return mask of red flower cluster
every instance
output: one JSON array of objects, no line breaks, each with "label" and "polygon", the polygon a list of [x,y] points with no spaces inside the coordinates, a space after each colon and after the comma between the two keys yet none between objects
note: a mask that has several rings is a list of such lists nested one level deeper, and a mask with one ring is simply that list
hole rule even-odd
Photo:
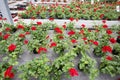
[{"label": "red flower cluster", "polygon": [[25,32],[25,36],[26,35],[30,34],[30,32]]},{"label": "red flower cluster", "polygon": [[110,62],[113,58],[112,57],[108,55],[107,57],[106,55],[106,60],[110,60]]},{"label": "red flower cluster", "polygon": [[13,66],[9,66],[11,67],[8,67],[6,71],[4,73],[4,78],[13,78],[14,77],[14,73],[12,71]]},{"label": "red flower cluster", "polygon": [[110,38],[110,42],[114,44],[115,42],[116,44],[116,39],[114,38]]},{"label": "red flower cluster", "polygon": [[62,34],[63,33],[61,29],[58,27],[54,28],[54,30],[58,33]]},{"label": "red flower cluster", "polygon": [[79,34],[84,34],[84,30],[80,30]]},{"label": "red flower cluster", "polygon": [[20,24],[16,27],[19,29],[24,29],[24,26]]},{"label": "red flower cluster", "polygon": [[104,28],[108,28],[108,25],[104,24],[102,27]]},{"label": "red flower cluster", "polygon": [[81,39],[85,40],[83,41],[86,41],[88,39],[85,37]]},{"label": "red flower cluster", "polygon": [[14,51],[16,49],[16,45],[12,44],[10,46],[9,44],[8,50],[10,51]]},{"label": "red flower cluster", "polygon": [[103,45],[102,50],[104,53],[108,52],[112,53],[112,48],[109,46],[104,46]]},{"label": "red flower cluster", "polygon": [[85,24],[80,25],[83,27],[81,28],[85,28]]},{"label": "red flower cluster", "polygon": [[21,33],[20,35],[19,33],[19,37],[24,38],[25,36],[25,35]]},{"label": "red flower cluster", "polygon": [[2,36],[2,32],[0,32],[0,36]]},{"label": "red flower cluster", "polygon": [[4,41],[5,40],[9,38],[10,34],[5,34],[3,37]]},{"label": "red flower cluster", "polygon": [[12,30],[8,27],[4,30],[8,31]]},{"label": "red flower cluster", "polygon": [[50,48],[57,46],[57,43],[56,42],[52,42],[50,45]]},{"label": "red flower cluster", "polygon": [[102,23],[106,23],[106,20],[102,20]]},{"label": "red flower cluster", "polygon": [[72,68],[70,68],[69,71],[69,73],[71,77],[78,76],[78,73],[76,69]]},{"label": "red flower cluster", "polygon": [[104,16],[104,14],[101,14],[100,16],[101,20]]},{"label": "red flower cluster", "polygon": [[64,39],[64,37],[62,36],[58,36],[59,39]]},{"label": "red flower cluster", "polygon": [[108,29],[107,31],[106,29],[106,32],[108,35],[112,34],[112,30]]},{"label": "red flower cluster", "polygon": [[75,19],[71,17],[71,18],[68,19],[71,21],[73,21]]},{"label": "red flower cluster", "polygon": [[75,34],[76,33],[72,30],[68,32],[68,35],[71,36]]},{"label": "red flower cluster", "polygon": [[62,26],[65,30],[67,26],[65,24]]},{"label": "red flower cluster", "polygon": [[31,30],[35,31],[33,30],[36,30],[36,28],[37,27],[33,26],[32,25]]},{"label": "red flower cluster", "polygon": [[72,39],[71,41],[73,44],[78,42],[77,41],[76,39]]},{"label": "red flower cluster", "polygon": [[28,40],[24,40],[24,44],[28,44]]},{"label": "red flower cluster", "polygon": [[45,52],[47,52],[47,49],[43,47],[40,47],[38,51],[38,53]]},{"label": "red flower cluster", "polygon": [[14,19],[14,22],[18,21],[18,19]]},{"label": "red flower cluster", "polygon": [[51,18],[48,19],[51,21],[53,21],[55,19],[51,17]]},{"label": "red flower cluster", "polygon": [[37,25],[42,25],[42,22],[37,22]]},{"label": "red flower cluster", "polygon": [[93,41],[93,44],[97,46],[99,45],[97,41]]}]

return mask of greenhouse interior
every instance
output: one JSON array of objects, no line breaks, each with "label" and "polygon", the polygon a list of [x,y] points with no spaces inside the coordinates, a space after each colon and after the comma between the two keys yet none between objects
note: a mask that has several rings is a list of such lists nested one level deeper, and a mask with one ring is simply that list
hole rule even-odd
[{"label": "greenhouse interior", "polygon": [[120,0],[0,0],[0,80],[120,80]]}]

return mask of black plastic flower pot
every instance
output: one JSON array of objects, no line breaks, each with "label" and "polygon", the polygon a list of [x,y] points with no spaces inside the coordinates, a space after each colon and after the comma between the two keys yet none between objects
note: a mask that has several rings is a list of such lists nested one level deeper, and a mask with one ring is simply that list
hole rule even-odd
[{"label": "black plastic flower pot", "polygon": [[100,70],[106,67],[107,65],[103,62],[101,62],[99,68]]},{"label": "black plastic flower pot", "polygon": [[12,31],[14,34],[17,30],[17,28],[13,28]]},{"label": "black plastic flower pot", "polygon": [[119,43],[120,45],[120,36],[118,36],[116,40],[118,44]]},{"label": "black plastic flower pot", "polygon": [[113,49],[112,52],[113,55],[118,55],[119,53],[117,50]]},{"label": "black plastic flower pot", "polygon": [[33,49],[33,54],[38,54],[38,51],[37,53],[36,48]]},{"label": "black plastic flower pot", "polygon": [[79,62],[77,66],[79,71],[83,71],[83,69],[80,69],[79,65],[81,64]]},{"label": "black plastic flower pot", "polygon": [[59,65],[61,66],[56,70],[61,71],[62,71],[63,67],[63,65]]},{"label": "black plastic flower pot", "polygon": [[101,57],[105,54],[101,52],[103,51],[97,51],[97,49],[94,49],[93,52],[95,57]]}]

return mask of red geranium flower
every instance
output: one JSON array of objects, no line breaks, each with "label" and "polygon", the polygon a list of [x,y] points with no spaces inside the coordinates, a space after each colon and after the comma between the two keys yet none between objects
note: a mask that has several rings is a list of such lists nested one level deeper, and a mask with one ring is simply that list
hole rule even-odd
[{"label": "red geranium flower", "polygon": [[81,28],[85,28],[85,24],[80,25],[83,27]]},{"label": "red geranium flower", "polygon": [[65,30],[67,26],[65,24],[62,26]]},{"label": "red geranium flower", "polygon": [[107,57],[106,55],[106,60],[110,60],[110,62],[113,58],[112,57],[108,55]]},{"label": "red geranium flower", "polygon": [[108,28],[108,25],[104,24],[102,27],[104,28]]},{"label": "red geranium flower", "polygon": [[2,32],[0,32],[0,36],[2,36]]},{"label": "red geranium flower", "polygon": [[23,34],[19,34],[19,37],[24,38],[26,36]]},{"label": "red geranium flower", "polygon": [[16,45],[12,44],[10,46],[9,44],[8,50],[10,51],[14,51],[16,49]]},{"label": "red geranium flower", "polygon": [[78,73],[76,69],[72,68],[70,68],[69,71],[69,73],[71,77],[78,76]]},{"label": "red geranium flower", "polygon": [[114,38],[110,38],[110,42],[112,43],[116,43],[116,39]]},{"label": "red geranium flower", "polygon": [[98,28],[97,30],[96,28],[95,32],[99,32]]},{"label": "red geranium flower", "polygon": [[9,38],[10,34],[5,34],[3,37],[4,41],[5,40]]},{"label": "red geranium flower", "polygon": [[0,15],[0,20],[2,20],[2,17]]},{"label": "red geranium flower", "polygon": [[94,41],[93,44],[97,46],[98,46],[98,42],[96,41]]},{"label": "red geranium flower", "polygon": [[103,45],[102,50],[104,53],[108,52],[112,53],[112,48],[109,46],[104,46]]},{"label": "red geranium flower", "polygon": [[25,36],[26,35],[30,34],[30,32],[25,32]]},{"label": "red geranium flower", "polygon": [[14,77],[14,73],[12,71],[13,66],[9,66],[11,67],[8,67],[6,71],[4,73],[4,78],[13,78]]},{"label": "red geranium flower", "polygon": [[58,33],[62,34],[62,30],[58,27],[54,28],[54,30]]},{"label": "red geranium flower", "polygon": [[106,23],[106,20],[102,20],[102,23]]},{"label": "red geranium flower", "polygon": [[43,47],[40,47],[38,51],[38,53],[45,52],[47,52],[47,49]]},{"label": "red geranium flower", "polygon": [[75,19],[71,17],[71,18],[68,19],[71,21],[73,21]]},{"label": "red geranium flower", "polygon": [[4,30],[8,31],[12,30],[8,27]]},{"label": "red geranium flower", "polygon": [[85,40],[83,41],[86,41],[88,39],[85,37],[81,39]]},{"label": "red geranium flower", "polygon": [[57,43],[56,42],[52,42],[50,45],[50,48],[57,46]]},{"label": "red geranium flower", "polygon": [[68,35],[71,36],[75,34],[76,33],[72,30],[68,32]]},{"label": "red geranium flower", "polygon": [[19,29],[24,29],[24,26],[20,24],[16,27]]},{"label": "red geranium flower", "polygon": [[108,35],[112,34],[112,30],[108,29],[107,31],[106,29],[106,32]]},{"label": "red geranium flower", "polygon": [[14,22],[18,21],[18,19],[14,19]]},{"label": "red geranium flower", "polygon": [[80,30],[79,34],[84,34],[84,30]]},{"label": "red geranium flower", "polygon": [[24,44],[28,44],[28,40],[24,40]]},{"label": "red geranium flower", "polygon": [[7,20],[7,18],[3,18],[3,20]]},{"label": "red geranium flower", "polygon": [[37,22],[37,25],[42,25],[42,22]]},{"label": "red geranium flower", "polygon": [[64,37],[63,36],[59,36],[59,39],[64,39]]},{"label": "red geranium flower", "polygon": [[51,21],[53,21],[55,19],[51,17],[51,18],[48,19]]},{"label": "red geranium flower", "polygon": [[100,16],[101,20],[104,16],[104,14],[101,14]]},{"label": "red geranium flower", "polygon": [[36,30],[36,28],[37,27],[33,26],[32,25],[31,30],[35,31],[33,30]]},{"label": "red geranium flower", "polygon": [[76,39],[72,39],[71,41],[73,44],[78,42],[77,41]]},{"label": "red geranium flower", "polygon": [[37,19],[34,17],[29,18],[32,20],[33,20]]}]

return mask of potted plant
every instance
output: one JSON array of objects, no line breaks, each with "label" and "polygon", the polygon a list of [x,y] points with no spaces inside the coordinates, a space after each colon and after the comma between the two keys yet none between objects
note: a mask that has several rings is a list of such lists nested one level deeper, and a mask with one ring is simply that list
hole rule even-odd
[{"label": "potted plant", "polygon": [[114,44],[113,47],[112,54],[115,55],[120,55],[120,47],[118,43]]},{"label": "potted plant", "polygon": [[120,58],[119,57],[119,56],[108,55],[106,56],[101,59],[101,63],[99,69],[100,67],[100,72],[104,73],[105,75],[105,73],[111,75],[112,77],[116,75],[120,74],[119,67],[120,64],[118,62]]},{"label": "potted plant", "polygon": [[91,58],[87,55],[84,53],[84,57],[83,55],[81,59],[80,60],[80,61],[78,65],[78,69],[79,69],[84,72],[88,74],[89,74],[89,79],[91,80],[95,80],[95,79],[98,75],[99,73],[97,68],[96,67],[96,61],[95,60]]},{"label": "potted plant", "polygon": [[13,66],[12,66],[8,63],[4,62],[6,63],[0,63],[0,69],[1,67],[0,73],[1,71],[0,75],[0,79],[11,80],[13,79],[15,74],[14,73],[16,72],[14,68],[13,70]]},{"label": "potted plant", "polygon": [[[61,79],[61,75],[64,73],[67,73],[67,75],[69,70],[69,69],[73,67],[74,65],[72,62],[73,58],[74,59],[76,55],[76,53],[73,53],[75,52],[71,50],[68,52],[63,56],[61,56],[54,61],[52,65],[52,75],[53,75],[52,79],[54,80],[58,79],[56,80],[60,80]],[[69,76],[70,75],[68,75],[68,76]]]},{"label": "potted plant", "polygon": [[41,55],[39,58],[34,59],[31,61],[27,62],[27,63],[20,66],[19,66],[18,70],[23,73],[20,73],[19,77],[22,79],[26,79],[24,80],[32,78],[37,79],[47,80],[50,79],[50,75],[51,69],[52,68],[50,64],[50,60],[46,57],[46,54]]}]

